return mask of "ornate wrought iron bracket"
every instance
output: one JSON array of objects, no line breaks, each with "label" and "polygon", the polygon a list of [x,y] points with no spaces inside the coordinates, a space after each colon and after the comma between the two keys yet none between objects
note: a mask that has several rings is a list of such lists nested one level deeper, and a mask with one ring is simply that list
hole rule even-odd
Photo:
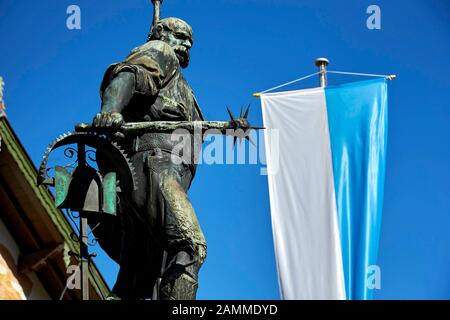
[{"label": "ornate wrought iron bracket", "polygon": [[[82,300],[89,300],[89,261],[97,255],[89,252],[88,247],[94,245],[97,239],[89,243],[88,220],[89,215],[98,214],[116,215],[117,209],[117,192],[131,192],[137,188],[134,169],[128,157],[116,143],[99,134],[83,133],[68,133],[59,137],[48,146],[39,169],[39,174],[37,180],[38,184],[54,187],[55,195],[55,207],[62,209],[67,209],[69,217],[72,221],[79,218],[78,235],[72,232],[71,237],[74,241],[78,242],[80,247],[79,253],[71,252],[71,256],[76,256],[81,266],[81,286]],[[56,165],[53,169],[55,175],[51,178],[48,174],[52,168],[47,168],[49,157],[52,152],[61,147],[66,147],[63,154],[73,162],[66,166]],[[80,212],[78,216],[72,216],[72,211]],[[89,164],[88,160],[97,164],[93,166]],[[77,147],[69,147],[73,144]]]}]

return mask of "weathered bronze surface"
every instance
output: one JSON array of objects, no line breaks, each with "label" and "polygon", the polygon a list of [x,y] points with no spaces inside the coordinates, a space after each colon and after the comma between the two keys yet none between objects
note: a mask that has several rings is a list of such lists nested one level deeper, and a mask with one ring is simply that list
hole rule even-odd
[{"label": "weathered bronze surface", "polygon": [[[119,142],[127,152],[136,170],[138,189],[131,193],[122,193],[117,220],[95,217],[89,221],[91,225],[101,222],[94,232],[101,246],[121,266],[111,296],[126,299],[158,298],[163,299],[195,299],[198,282],[198,272],[206,257],[206,241],[186,193],[195,174],[194,154],[190,163],[173,164],[171,153],[177,142],[172,141],[170,134],[156,131],[139,134],[125,135]],[[187,23],[174,17],[157,21],[149,37],[149,41],[133,50],[123,62],[111,65],[107,70],[101,85],[102,109],[93,119],[92,129],[119,130],[125,123],[134,122],[167,121],[200,121],[204,120],[190,87],[180,71],[189,65],[189,51],[192,45],[192,29]]]},{"label": "weathered bronze surface", "polygon": [[[215,129],[225,134],[227,129],[249,130],[250,126],[247,120],[248,110],[237,119],[232,116],[230,122],[205,121],[191,88],[180,71],[189,65],[191,48],[193,42],[191,26],[178,18],[166,18],[155,22],[146,43],[134,49],[123,62],[111,65],[106,71],[100,89],[102,100],[101,111],[95,116],[91,125],[83,124],[76,126],[77,131],[97,132],[117,137],[116,141],[127,152],[136,171],[137,189],[131,193],[121,192],[117,217],[105,216],[91,216],[88,224],[97,226],[94,231],[102,247],[121,267],[110,299],[195,299],[198,285],[198,273],[206,257],[206,241],[187,193],[196,172],[196,164],[203,139],[194,138],[195,128],[202,127],[201,134],[207,129]],[[181,155],[179,161],[173,161],[179,141],[172,139],[171,135],[175,129],[185,129],[190,137],[189,156]]]},{"label": "weathered bronze surface", "polygon": [[[195,175],[197,162],[205,133],[231,134],[236,138],[250,140],[248,133],[252,128],[247,119],[249,108],[241,110],[239,118],[235,118],[228,108],[230,121],[205,121],[192,90],[180,71],[189,65],[192,41],[192,28],[185,22],[176,18],[159,19],[158,4],[162,1],[154,0],[155,8],[154,23],[146,43],[134,49],[123,62],[113,64],[105,72],[100,89],[102,103],[100,112],[96,114],[91,124],[79,124],[75,126],[76,133],[68,133],[57,138],[48,148],[39,169],[38,183],[55,187],[55,207],[80,212],[80,235],[76,237],[80,244],[81,277],[86,281],[89,261],[87,223],[91,228],[97,241],[109,256],[121,266],[109,299],[195,299],[198,286],[198,272],[206,258],[206,241],[187,193]],[[51,151],[67,145],[64,155],[77,161],[65,166],[56,166],[53,178],[46,175],[51,168],[46,168]],[[83,299],[88,299],[87,285],[82,285]],[[95,159],[88,155],[91,151],[95,154]],[[88,158],[97,165],[88,164]]]}]

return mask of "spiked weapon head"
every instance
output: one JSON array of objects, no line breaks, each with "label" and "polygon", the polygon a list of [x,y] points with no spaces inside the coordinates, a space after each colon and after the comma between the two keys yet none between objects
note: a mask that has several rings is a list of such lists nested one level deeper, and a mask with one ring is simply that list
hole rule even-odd
[{"label": "spiked weapon head", "polygon": [[252,145],[256,146],[254,142],[249,135],[250,131],[252,130],[265,129],[261,127],[253,127],[250,123],[247,118],[249,113],[250,105],[248,105],[245,111],[242,105],[239,118],[235,118],[231,111],[227,105],[227,110],[230,117],[230,128],[236,130],[233,134],[233,148],[238,138],[240,143],[244,139],[248,140]]}]

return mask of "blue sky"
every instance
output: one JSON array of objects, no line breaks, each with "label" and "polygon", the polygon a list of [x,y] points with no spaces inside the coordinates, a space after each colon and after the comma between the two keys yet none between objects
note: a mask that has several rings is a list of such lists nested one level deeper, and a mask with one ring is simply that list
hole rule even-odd
[{"label": "blue sky", "polygon": [[[313,62],[316,57],[325,56],[331,60],[330,69],[377,73],[397,73],[398,79],[389,83],[389,137],[384,209],[379,256],[383,285],[374,297],[381,299],[450,299],[450,138],[449,83],[450,59],[450,1],[358,1],[230,0],[211,1],[191,0],[166,0],[163,6],[162,17],[177,16],[193,25],[195,39],[190,66],[185,73],[207,118],[217,120],[226,120],[226,104],[237,111],[241,105],[251,103],[250,120],[257,125],[262,123],[259,101],[250,94],[316,71]],[[33,160],[38,164],[47,144],[58,135],[72,129],[75,122],[90,121],[100,107],[99,86],[104,71],[109,64],[123,59],[129,51],[144,41],[151,22],[151,6],[148,0],[109,1],[65,0],[24,1],[0,0],[0,73],[6,81],[5,94],[8,118]],[[208,242],[208,258],[201,271],[198,299],[279,299],[278,288],[270,221],[269,203],[266,177],[260,175],[260,165],[201,165],[189,194]],[[366,7],[375,3],[381,7],[381,30],[366,29]],[[112,287],[118,267],[103,254],[95,260],[107,280]],[[81,7],[81,30],[68,30],[66,9],[71,3]],[[334,84],[363,79],[331,75],[328,82]],[[317,78],[289,87],[298,88],[317,86]]]}]

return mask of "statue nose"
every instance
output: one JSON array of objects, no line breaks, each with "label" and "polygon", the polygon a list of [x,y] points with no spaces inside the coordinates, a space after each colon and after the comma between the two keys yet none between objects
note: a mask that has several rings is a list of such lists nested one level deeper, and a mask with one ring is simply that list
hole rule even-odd
[{"label": "statue nose", "polygon": [[190,49],[192,46],[192,44],[190,40],[186,40],[186,42],[185,40],[183,44],[186,48]]}]

